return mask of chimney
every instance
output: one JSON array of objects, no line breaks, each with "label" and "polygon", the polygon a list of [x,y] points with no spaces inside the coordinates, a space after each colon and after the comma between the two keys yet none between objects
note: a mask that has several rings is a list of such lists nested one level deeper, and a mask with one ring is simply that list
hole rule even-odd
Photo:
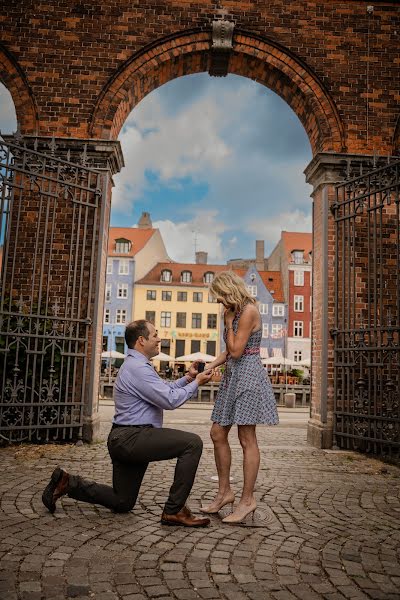
[{"label": "chimney", "polygon": [[141,229],[152,229],[152,223],[150,215],[150,213],[146,212],[142,212],[142,214],[139,220],[138,224],[138,228]]},{"label": "chimney", "polygon": [[257,270],[260,271],[264,271],[264,241],[262,240],[256,240],[256,260],[255,265]]},{"label": "chimney", "polygon": [[196,259],[196,264],[207,264],[208,254],[207,252],[202,251],[198,251],[195,253]]}]

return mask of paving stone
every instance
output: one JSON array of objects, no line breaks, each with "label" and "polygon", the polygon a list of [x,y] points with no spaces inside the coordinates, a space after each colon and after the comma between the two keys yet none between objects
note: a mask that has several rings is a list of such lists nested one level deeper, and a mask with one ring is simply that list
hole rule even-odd
[{"label": "paving stone", "polygon": [[[400,575],[397,548],[400,532],[400,470],[391,466],[397,477],[387,478],[378,473],[373,459],[366,458],[348,463],[340,453],[328,454],[307,446],[305,428],[280,427],[272,429],[259,427],[261,463],[256,492],[260,516],[254,525],[225,526],[218,517],[213,517],[211,527],[206,529],[167,528],[160,525],[159,517],[173,477],[174,461],[150,465],[143,482],[139,503],[130,514],[119,515],[66,498],[59,500],[54,516],[47,514],[39,498],[51,472],[61,459],[67,470],[104,482],[111,482],[111,468],[104,441],[93,446],[69,447],[57,446],[57,463],[52,452],[45,449],[32,460],[27,446],[25,458],[15,461],[13,448],[0,449],[0,502],[0,600],[150,600],[190,600],[194,599],[229,600],[372,600],[400,600]],[[194,512],[211,497],[209,474],[215,472],[212,447],[208,437],[208,427],[194,424],[184,427],[202,436],[206,444],[189,504]],[[239,494],[242,478],[240,445],[232,442],[234,489]]]}]

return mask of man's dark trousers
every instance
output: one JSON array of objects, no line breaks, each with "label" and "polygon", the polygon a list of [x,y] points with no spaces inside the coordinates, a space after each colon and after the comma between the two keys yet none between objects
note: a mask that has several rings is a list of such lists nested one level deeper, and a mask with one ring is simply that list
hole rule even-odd
[{"label": "man's dark trousers", "polygon": [[86,480],[79,476],[69,475],[68,493],[69,497],[94,504],[99,504],[118,512],[128,512],[134,507],[144,475],[148,466],[149,462],[178,458],[175,470],[174,481],[164,508],[166,514],[175,514],[180,511],[185,504],[193,485],[203,446],[201,438],[196,434],[168,428],[154,428],[150,426],[137,427],[133,426],[113,426],[108,438],[108,448],[113,466],[113,487]]}]

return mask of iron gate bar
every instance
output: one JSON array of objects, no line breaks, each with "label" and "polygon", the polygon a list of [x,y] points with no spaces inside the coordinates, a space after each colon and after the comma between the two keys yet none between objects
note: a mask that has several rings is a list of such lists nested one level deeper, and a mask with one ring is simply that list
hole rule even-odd
[{"label": "iron gate bar", "polygon": [[0,139],[0,236],[5,239],[0,276],[0,438],[9,441],[63,439],[81,436],[86,393],[88,343],[92,330],[93,282],[96,270],[95,255],[97,249],[102,192],[102,173],[86,166],[87,155],[85,151],[80,164],[56,157],[56,144],[50,144],[51,154],[46,154],[17,143],[6,143]]},{"label": "iron gate bar", "polygon": [[336,443],[341,447],[384,454],[398,457],[400,453],[400,229],[400,160],[339,184],[336,188],[336,199],[331,209],[335,220],[335,327],[332,333],[334,341],[334,434]]}]

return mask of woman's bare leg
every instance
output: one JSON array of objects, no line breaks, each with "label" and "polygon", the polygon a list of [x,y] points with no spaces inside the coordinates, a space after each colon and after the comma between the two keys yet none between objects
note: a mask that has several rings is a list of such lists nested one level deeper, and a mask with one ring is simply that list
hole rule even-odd
[{"label": "woman's bare leg", "polygon": [[234,495],[231,489],[230,482],[231,452],[228,440],[228,436],[231,426],[221,426],[214,422],[211,428],[210,435],[214,445],[214,452],[215,460],[218,476],[218,492],[215,498],[210,505],[204,508],[204,512],[217,512],[219,508],[225,503],[233,503]]},{"label": "woman's bare leg", "polygon": [[243,450],[243,467],[244,483],[241,498],[233,513],[224,519],[224,522],[239,522],[247,516],[250,512],[254,512],[257,504],[254,495],[254,489],[260,462],[260,455],[256,435],[256,425],[238,425],[238,432],[239,440]]}]

